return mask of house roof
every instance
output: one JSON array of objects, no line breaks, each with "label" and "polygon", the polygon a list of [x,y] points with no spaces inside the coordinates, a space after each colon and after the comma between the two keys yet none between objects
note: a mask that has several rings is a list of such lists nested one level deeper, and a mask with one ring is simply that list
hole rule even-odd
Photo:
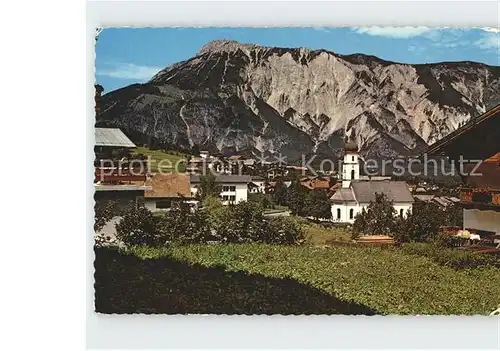
[{"label": "house roof", "polygon": [[330,199],[334,202],[338,203],[351,202],[356,202],[352,189],[348,188],[339,188],[332,196]]},{"label": "house roof", "polygon": [[96,146],[121,147],[128,147],[132,148],[137,146],[119,129],[117,128],[95,128],[95,138]]},{"label": "house roof", "polygon": [[389,201],[401,203],[402,202],[414,202],[413,197],[409,190],[406,182],[402,181],[353,181],[351,184],[351,188],[357,201],[360,203],[368,203],[375,200],[375,193],[382,193],[386,195]]},{"label": "house roof", "polygon": [[497,153],[490,157],[483,161],[486,163],[495,163],[499,165],[500,165],[500,152]]},{"label": "house roof", "polygon": [[118,185],[110,184],[94,184],[94,187],[95,191],[143,191],[151,189],[149,186],[139,183],[133,183],[131,184],[122,184]]},{"label": "house roof", "polygon": [[145,198],[170,198],[187,197],[191,197],[190,184],[188,175],[184,173],[171,173],[163,174],[157,173],[146,181],[146,185],[150,186],[151,190],[145,192]]},{"label": "house roof", "polygon": [[252,176],[251,179],[253,181],[265,181],[266,179],[264,177],[258,176]]},{"label": "house roof", "polygon": [[233,161],[238,160],[242,160],[246,158],[242,155],[231,155],[233,156],[229,156],[228,159],[229,160]]},{"label": "house roof", "polygon": [[[216,182],[219,183],[250,183],[252,180],[250,175],[216,175]],[[190,178],[190,182],[193,183],[200,183],[201,179],[200,175],[191,175]]]},{"label": "house roof", "polygon": [[[492,120],[496,118],[500,118],[500,104],[485,112],[481,115],[471,120],[467,123],[449,134],[435,143],[429,146],[426,152],[430,155],[432,155],[444,152],[446,148],[454,143],[459,142],[462,137],[482,124],[487,121]],[[490,128],[491,129],[487,129],[492,133],[496,132]]]},{"label": "house roof", "polygon": [[326,179],[318,178],[314,178],[309,180],[301,181],[301,185],[306,187],[310,189],[329,189],[330,187],[330,183],[329,179],[325,178]]},{"label": "house roof", "polygon": [[466,185],[474,187],[485,188],[500,189],[500,162],[495,162],[494,159],[487,162],[483,162],[475,169],[477,165],[473,163],[474,164],[464,164],[463,167],[465,174],[471,174],[467,178]]}]

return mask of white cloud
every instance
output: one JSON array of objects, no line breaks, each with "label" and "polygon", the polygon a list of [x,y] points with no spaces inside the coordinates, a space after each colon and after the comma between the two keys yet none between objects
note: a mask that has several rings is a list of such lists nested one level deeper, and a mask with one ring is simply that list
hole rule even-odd
[{"label": "white cloud", "polygon": [[331,31],[328,28],[324,27],[313,27],[311,28],[317,31],[320,31],[329,33]]},{"label": "white cloud", "polygon": [[500,28],[484,27],[480,29],[487,32],[500,33]]},{"label": "white cloud", "polygon": [[107,68],[98,70],[97,75],[123,79],[143,81],[149,80],[151,78],[162,69],[162,67],[148,66],[138,65],[130,63],[114,63],[110,64],[106,64]]},{"label": "white cloud", "polygon": [[373,36],[381,36],[385,37],[403,39],[420,36],[426,34],[435,30],[436,29],[425,27],[375,27],[361,27],[353,29],[356,32],[360,34],[365,34]]}]

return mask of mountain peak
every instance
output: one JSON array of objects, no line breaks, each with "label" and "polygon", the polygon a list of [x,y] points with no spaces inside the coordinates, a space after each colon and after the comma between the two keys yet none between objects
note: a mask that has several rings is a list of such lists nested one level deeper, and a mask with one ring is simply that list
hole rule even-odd
[{"label": "mountain peak", "polygon": [[241,43],[237,41],[233,40],[214,40],[209,42],[202,47],[198,53],[199,56],[208,52],[230,52],[235,51],[239,49],[244,50],[251,50],[260,47],[259,45],[246,43]]}]

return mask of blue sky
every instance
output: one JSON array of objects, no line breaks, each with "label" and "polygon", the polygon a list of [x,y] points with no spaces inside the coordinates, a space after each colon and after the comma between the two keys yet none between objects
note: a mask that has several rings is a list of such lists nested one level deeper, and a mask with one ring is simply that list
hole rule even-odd
[{"label": "blue sky", "polygon": [[435,29],[423,27],[389,27],[321,28],[118,28],[104,29],[99,35],[96,45],[96,81],[108,92],[135,83],[147,81],[158,71],[172,64],[189,58],[195,55],[203,45],[212,40],[222,39],[235,40],[244,43],[253,43],[267,46],[288,47],[305,47],[311,49],[325,49],[342,54],[362,53],[376,56],[388,60],[406,63],[425,63],[447,61],[474,61],[500,66],[500,29],[493,28],[459,29]]}]

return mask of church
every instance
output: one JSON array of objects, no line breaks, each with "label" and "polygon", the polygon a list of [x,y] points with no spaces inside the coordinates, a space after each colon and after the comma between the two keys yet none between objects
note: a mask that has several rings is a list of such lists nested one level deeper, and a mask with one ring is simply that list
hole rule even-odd
[{"label": "church", "polygon": [[332,217],[334,222],[353,224],[357,214],[361,212],[364,207],[366,209],[371,201],[375,201],[375,194],[380,193],[385,194],[389,200],[393,202],[397,215],[402,216],[406,215],[407,211],[412,209],[414,200],[406,182],[402,181],[378,180],[368,179],[360,176],[360,158],[357,145],[352,143],[347,143],[344,149],[344,153],[341,176],[342,185],[331,198],[332,204]]}]

